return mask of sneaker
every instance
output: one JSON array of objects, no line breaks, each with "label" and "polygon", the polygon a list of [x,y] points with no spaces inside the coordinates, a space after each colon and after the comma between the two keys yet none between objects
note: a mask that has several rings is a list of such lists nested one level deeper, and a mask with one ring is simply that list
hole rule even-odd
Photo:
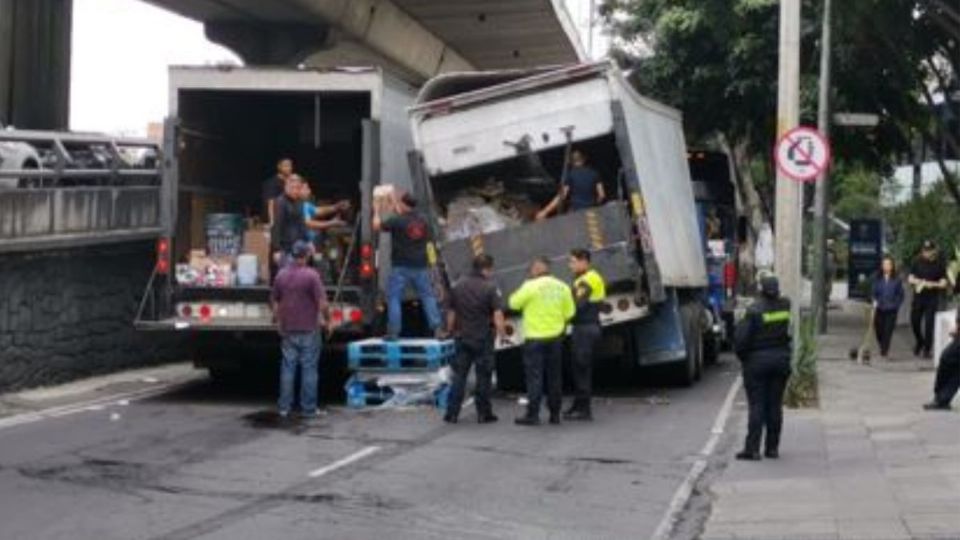
[{"label": "sneaker", "polygon": [[450,424],[457,424],[459,419],[455,416],[447,414],[443,416],[443,421]]},{"label": "sneaker", "polygon": [[760,461],[761,459],[759,452],[755,452],[741,451],[735,455],[736,460],[756,461]]},{"label": "sneaker", "polygon": [[280,419],[285,419],[289,418],[290,414],[290,410],[279,410],[277,414]]},{"label": "sneaker", "polygon": [[322,417],[326,415],[326,412],[318,408],[311,411],[304,411],[300,413],[300,416],[305,419],[314,419]]},{"label": "sneaker", "polygon": [[923,359],[928,360],[932,360],[933,358],[932,352],[928,351],[925,351],[923,354]]},{"label": "sneaker", "polygon": [[549,424],[554,425],[559,425],[561,422],[559,413],[552,413],[549,418]]},{"label": "sneaker", "polygon": [[498,417],[492,413],[490,414],[478,416],[477,420],[479,424],[497,423]]},{"label": "sneaker", "polygon": [[535,426],[540,425],[540,419],[537,417],[524,416],[516,418],[514,423],[517,425],[528,426]]},{"label": "sneaker", "polygon": [[764,457],[771,459],[778,459],[779,457],[779,451],[776,449],[769,449],[764,452]]}]

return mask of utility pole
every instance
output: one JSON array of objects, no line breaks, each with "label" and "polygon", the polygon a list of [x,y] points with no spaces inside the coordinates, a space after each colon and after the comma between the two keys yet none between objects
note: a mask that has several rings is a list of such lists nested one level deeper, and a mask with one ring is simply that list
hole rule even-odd
[{"label": "utility pole", "polygon": [[[802,184],[786,176],[778,169],[776,181],[775,251],[775,271],[780,281],[782,291],[791,301],[792,309],[791,318],[795,352],[799,343],[799,318],[802,288],[801,269],[802,223]],[[797,126],[799,121],[799,77],[801,0],[780,0],[777,135],[777,141],[789,130]]]},{"label": "utility pole", "polygon": [[[817,180],[815,187],[814,253],[812,266],[813,280],[811,304],[818,332],[822,334],[827,331],[828,302],[826,280],[834,277],[826,275],[830,266],[827,262],[827,254],[826,250],[829,206],[829,171],[825,167]],[[823,9],[818,102],[818,129],[824,137],[829,138],[830,123],[831,37],[831,22],[832,0],[824,0]]]}]

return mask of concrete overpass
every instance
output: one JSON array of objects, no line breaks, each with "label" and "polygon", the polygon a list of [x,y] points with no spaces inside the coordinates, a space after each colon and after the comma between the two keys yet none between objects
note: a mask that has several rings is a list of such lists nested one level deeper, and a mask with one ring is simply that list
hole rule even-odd
[{"label": "concrete overpass", "polygon": [[233,50],[248,64],[328,65],[350,63],[375,63],[395,68],[422,80],[444,71],[501,68],[572,62],[583,59],[583,51],[570,17],[559,0],[274,0],[147,0],[153,3],[204,23],[208,38]]}]

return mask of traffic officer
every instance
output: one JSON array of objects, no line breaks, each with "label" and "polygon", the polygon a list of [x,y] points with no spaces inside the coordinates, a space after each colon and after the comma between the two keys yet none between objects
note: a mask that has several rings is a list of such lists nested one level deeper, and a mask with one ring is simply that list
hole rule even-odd
[{"label": "traffic officer", "polygon": [[475,366],[476,378],[475,401],[478,423],[494,423],[498,419],[493,412],[490,398],[494,360],[494,329],[501,338],[506,337],[501,294],[492,279],[494,262],[491,256],[483,254],[475,257],[472,264],[473,272],[455,285],[451,291],[447,319],[448,332],[457,338],[457,356],[453,364],[454,376],[444,421],[450,423],[457,423],[468,375],[472,365]]},{"label": "traffic officer", "polygon": [[508,302],[510,309],[521,312],[524,338],[523,358],[528,402],[526,415],[516,418],[515,424],[532,426],[540,424],[539,413],[543,392],[544,374],[547,379],[547,403],[550,415],[550,424],[559,424],[562,401],[561,356],[562,341],[567,323],[575,314],[575,304],[571,290],[565,283],[550,274],[549,260],[544,257],[538,257],[532,262],[529,272],[529,278],[510,297]]},{"label": "traffic officer", "polygon": [[735,456],[741,460],[760,460],[761,435],[765,427],[764,454],[767,458],[777,458],[782,422],[782,404],[783,396],[791,370],[790,301],[780,296],[779,284],[776,277],[766,276],[761,279],[761,296],[756,303],[749,308],[743,320],[737,325],[735,339],[736,352],[742,363],[743,377],[749,408],[748,432],[743,450]]},{"label": "traffic officer", "polygon": [[592,368],[594,349],[601,335],[600,316],[600,305],[606,297],[605,279],[591,266],[591,253],[585,249],[573,249],[570,254],[569,267],[575,278],[573,284],[573,292],[576,305],[576,313],[573,319],[571,340],[572,350],[572,370],[575,395],[572,405],[564,414],[564,418],[570,420],[592,420],[591,398],[592,388]]}]

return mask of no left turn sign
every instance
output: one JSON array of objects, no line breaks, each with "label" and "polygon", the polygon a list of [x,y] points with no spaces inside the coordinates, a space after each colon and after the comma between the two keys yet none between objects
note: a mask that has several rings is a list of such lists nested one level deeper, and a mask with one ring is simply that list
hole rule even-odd
[{"label": "no left turn sign", "polygon": [[798,181],[807,182],[815,180],[829,165],[831,158],[831,151],[828,141],[820,132],[812,128],[801,126],[790,130],[781,137],[775,147],[774,156],[778,170],[788,177]]}]

